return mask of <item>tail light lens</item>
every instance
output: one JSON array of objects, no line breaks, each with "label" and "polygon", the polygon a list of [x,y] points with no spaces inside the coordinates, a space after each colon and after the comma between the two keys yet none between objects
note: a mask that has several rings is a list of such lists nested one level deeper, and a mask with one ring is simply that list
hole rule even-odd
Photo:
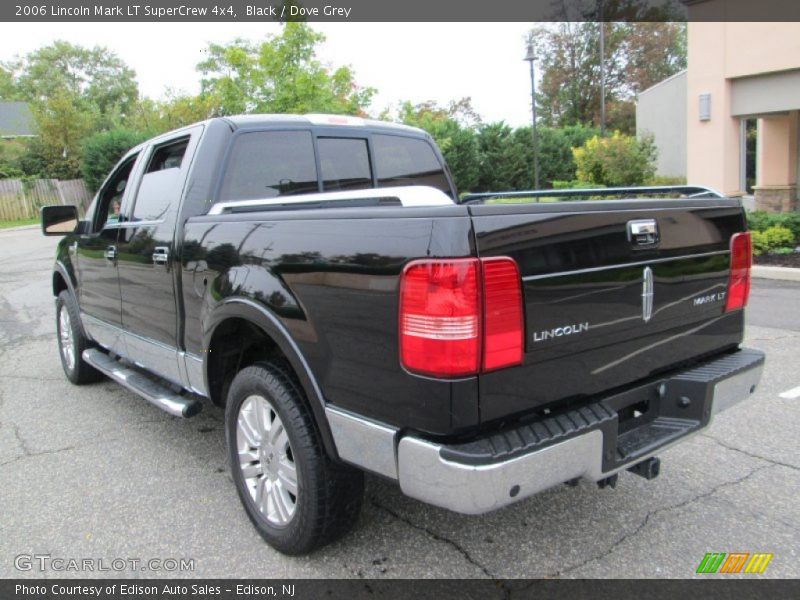
[{"label": "tail light lens", "polygon": [[730,246],[730,268],[725,310],[729,311],[744,308],[748,301],[750,286],[752,258],[751,239],[749,231],[732,235]]},{"label": "tail light lens", "polygon": [[403,365],[410,371],[440,377],[450,377],[471,374],[477,371],[480,358],[480,318],[479,259],[456,259],[444,261],[418,261],[410,263],[403,272],[400,290],[400,356]]},{"label": "tail light lens", "polygon": [[521,363],[522,357],[523,332],[521,291],[519,271],[515,261],[507,257],[482,259],[482,268],[484,320],[484,335],[482,369],[486,371],[497,369]]},{"label": "tail light lens", "polygon": [[436,377],[453,377],[473,375],[482,370],[492,370],[521,362],[523,336],[520,280],[516,264],[511,258],[470,259],[419,260],[408,264],[401,277],[399,307],[399,342],[401,363],[409,371]]}]

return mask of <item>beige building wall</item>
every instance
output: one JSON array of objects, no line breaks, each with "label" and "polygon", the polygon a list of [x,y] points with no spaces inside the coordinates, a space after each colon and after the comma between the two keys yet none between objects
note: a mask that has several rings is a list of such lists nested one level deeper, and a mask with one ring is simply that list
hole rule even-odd
[{"label": "beige building wall", "polygon": [[686,84],[687,79],[685,70],[640,93],[637,98],[636,109],[636,129],[637,137],[652,135],[657,149],[656,175],[668,177],[686,178],[687,121],[686,106],[687,91]]},{"label": "beige building wall", "polygon": [[[756,207],[771,210],[796,210],[798,205],[798,117],[800,109],[800,22],[772,23],[732,22],[736,3],[725,0],[706,0],[691,4],[688,30],[687,119],[687,179],[689,183],[707,185],[729,195],[743,195],[743,139],[742,118],[758,118],[757,179],[755,189]],[[710,114],[707,120],[700,119],[700,95],[710,96]],[[759,0],[765,8],[775,0]],[[715,18],[729,21],[702,21]]]}]

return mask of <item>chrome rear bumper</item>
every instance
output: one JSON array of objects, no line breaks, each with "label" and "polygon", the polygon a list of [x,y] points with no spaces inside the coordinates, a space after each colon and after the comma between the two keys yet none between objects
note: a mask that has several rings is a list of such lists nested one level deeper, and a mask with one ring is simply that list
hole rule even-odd
[{"label": "chrome rear bumper", "polygon": [[[369,422],[333,409],[334,437],[342,459],[399,481],[400,489],[410,497],[464,514],[480,514],[501,508],[566,481],[578,478],[599,481],[645,460],[707,427],[712,416],[737,404],[752,394],[761,378],[764,360],[763,352],[743,350],[599,402],[592,407],[586,407],[547,419],[546,428],[536,423],[498,434],[469,444],[445,445],[409,435],[400,437],[395,429]],[[638,425],[620,427],[621,408],[658,388],[661,398],[653,403],[655,413]],[[390,459],[387,455],[389,448],[396,448]]]}]

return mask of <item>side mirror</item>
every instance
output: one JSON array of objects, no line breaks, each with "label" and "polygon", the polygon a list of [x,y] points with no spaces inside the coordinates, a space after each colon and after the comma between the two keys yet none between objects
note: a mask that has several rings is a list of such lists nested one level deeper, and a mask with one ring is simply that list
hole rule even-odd
[{"label": "side mirror", "polygon": [[45,236],[62,236],[74,232],[78,224],[78,210],[76,206],[68,205],[53,205],[41,207],[41,213],[42,231]]}]

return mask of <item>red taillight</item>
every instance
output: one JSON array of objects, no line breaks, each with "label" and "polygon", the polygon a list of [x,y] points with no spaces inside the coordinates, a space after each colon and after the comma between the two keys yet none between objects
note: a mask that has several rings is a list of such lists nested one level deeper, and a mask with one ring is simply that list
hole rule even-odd
[{"label": "red taillight", "polygon": [[515,261],[507,257],[482,259],[482,275],[484,299],[484,336],[482,370],[487,371],[521,363],[522,358],[523,331],[522,312],[522,303],[519,272]]},{"label": "red taillight", "polygon": [[745,308],[748,300],[750,287],[752,257],[750,232],[741,232],[733,235],[730,242],[730,268],[725,311]]},{"label": "red taillight", "polygon": [[486,259],[446,259],[413,261],[404,269],[400,282],[399,327],[400,361],[408,371],[438,377],[455,377],[477,374],[480,369],[491,370],[519,363],[522,358],[522,306],[519,273],[513,260],[503,257]]}]

